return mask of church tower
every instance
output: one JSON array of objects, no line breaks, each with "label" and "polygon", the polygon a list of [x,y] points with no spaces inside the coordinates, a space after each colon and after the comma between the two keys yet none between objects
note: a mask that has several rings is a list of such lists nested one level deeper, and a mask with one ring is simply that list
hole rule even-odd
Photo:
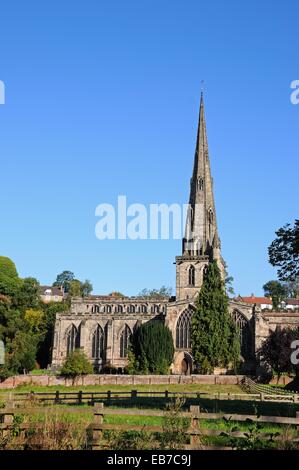
[{"label": "church tower", "polygon": [[221,271],[223,278],[225,275],[224,262],[221,256],[221,246],[218,234],[213,189],[213,180],[211,175],[204,107],[203,93],[201,97],[198,127],[193,172],[190,184],[190,194],[185,233],[182,245],[182,256],[176,257],[176,300],[193,299],[198,293],[202,284],[203,278],[203,272],[207,264],[213,260],[216,260]]}]

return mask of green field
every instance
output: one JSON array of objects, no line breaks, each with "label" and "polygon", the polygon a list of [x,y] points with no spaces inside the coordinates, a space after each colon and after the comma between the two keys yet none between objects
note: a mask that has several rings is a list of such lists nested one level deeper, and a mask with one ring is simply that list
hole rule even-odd
[{"label": "green field", "polygon": [[224,393],[244,393],[238,385],[218,385],[196,384],[178,384],[144,385],[100,385],[96,386],[92,385],[88,386],[82,386],[82,385],[66,387],[67,386],[38,386],[34,385],[23,385],[13,389],[0,389],[0,395],[9,392],[28,392],[32,391],[37,392],[54,392],[57,390],[61,392],[83,391],[90,392],[95,391],[93,392],[120,391],[127,391],[136,390],[149,392],[154,391],[163,391],[167,390],[173,392],[191,392],[198,393],[202,392],[217,393],[219,392]]}]

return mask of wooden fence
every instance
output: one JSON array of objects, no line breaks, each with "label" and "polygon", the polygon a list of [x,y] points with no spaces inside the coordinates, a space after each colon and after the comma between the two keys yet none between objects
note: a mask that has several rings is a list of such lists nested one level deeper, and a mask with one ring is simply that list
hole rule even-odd
[{"label": "wooden fence", "polygon": [[33,401],[45,404],[76,404],[80,405],[84,404],[93,405],[98,402],[105,401],[110,403],[117,402],[121,400],[125,400],[133,402],[143,398],[162,399],[173,399],[179,397],[186,399],[190,398],[219,400],[239,400],[269,402],[299,403],[299,394],[280,394],[266,393],[263,391],[256,393],[248,393],[194,392],[172,392],[167,390],[163,391],[141,391],[137,390],[125,391],[108,391],[94,392],[87,391],[65,392],[58,391],[54,392],[12,392],[0,395],[0,401],[13,401],[17,403],[21,403],[25,401]]},{"label": "wooden fence", "polygon": [[[189,427],[184,433],[189,437],[190,441],[188,445],[184,446],[187,449],[195,449],[201,436],[219,436],[224,433],[230,437],[242,438],[246,437],[246,432],[229,430],[225,431],[217,429],[206,429],[201,427],[201,420],[217,420],[226,419],[232,423],[249,421],[254,422],[292,426],[296,426],[297,436],[291,441],[299,443],[299,412],[296,412],[296,417],[266,416],[247,415],[239,414],[210,413],[202,412],[199,406],[190,406],[189,411],[180,411],[177,416],[180,418],[187,418],[190,420]],[[153,426],[121,424],[114,424],[105,423],[105,416],[117,415],[153,417],[165,417],[165,411],[154,410],[120,409],[105,408],[104,403],[95,403],[93,410],[93,420],[86,429],[92,437],[89,446],[92,450],[104,449],[102,439],[104,431],[116,431],[121,432],[134,431],[154,433],[161,433],[165,432],[164,426]],[[0,409],[0,416],[2,423],[0,423],[0,434],[4,435],[10,432],[13,428],[15,415],[31,415],[40,413],[47,414],[53,413],[63,415],[70,413],[81,414],[91,413],[90,408],[84,407],[80,408],[71,406],[66,408],[54,407],[14,407],[10,403],[6,408]],[[32,429],[32,423],[17,424],[20,432],[25,432],[29,429]],[[34,423],[34,429],[42,429],[45,425],[42,423]],[[268,439],[270,434],[262,433],[258,437]],[[284,438],[279,435],[273,438],[278,441]]]}]

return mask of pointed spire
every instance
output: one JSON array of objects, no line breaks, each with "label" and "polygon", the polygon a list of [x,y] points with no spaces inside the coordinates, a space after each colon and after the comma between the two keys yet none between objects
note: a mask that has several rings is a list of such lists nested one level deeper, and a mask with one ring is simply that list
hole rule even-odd
[{"label": "pointed spire", "polygon": [[211,176],[207,135],[203,94],[201,90],[200,108],[193,170],[190,189],[189,210],[186,226],[185,238],[183,242],[183,254],[202,255],[207,255],[211,256],[213,243],[215,243],[215,234],[218,239],[215,208],[213,192],[213,184]]}]

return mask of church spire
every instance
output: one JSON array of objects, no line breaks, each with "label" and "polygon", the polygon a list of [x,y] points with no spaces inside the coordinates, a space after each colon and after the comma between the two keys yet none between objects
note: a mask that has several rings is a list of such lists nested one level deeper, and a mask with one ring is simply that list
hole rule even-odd
[{"label": "church spire", "polygon": [[189,208],[186,225],[185,237],[183,241],[183,255],[186,254],[196,256],[213,256],[213,249],[217,239],[217,246],[219,242],[217,231],[216,214],[214,201],[213,188],[213,181],[211,177],[207,135],[204,105],[203,92],[201,92],[200,108],[193,171],[190,186]]}]

